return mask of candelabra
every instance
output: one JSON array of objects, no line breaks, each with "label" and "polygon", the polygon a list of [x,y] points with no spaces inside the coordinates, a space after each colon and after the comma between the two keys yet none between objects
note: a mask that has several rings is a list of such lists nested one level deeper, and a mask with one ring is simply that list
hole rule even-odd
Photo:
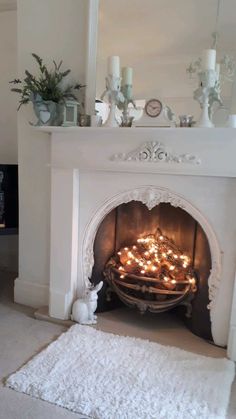
[{"label": "candelabra", "polygon": [[211,120],[212,112],[212,106],[215,101],[217,101],[222,104],[220,97],[220,87],[219,82],[217,79],[217,74],[215,70],[206,70],[198,72],[199,82],[199,87],[194,92],[194,99],[198,101],[200,105],[201,109],[201,114],[199,120],[195,126],[202,127],[210,127],[208,128],[215,127]]},{"label": "candelabra", "polygon": [[[205,69],[202,66],[202,60],[203,59],[199,58],[186,69],[191,79],[195,73],[197,74],[199,79],[199,87],[194,92],[194,97],[200,104],[201,110],[201,115],[199,120],[196,126],[201,127],[213,127],[212,118],[214,111],[214,104],[218,104],[220,107],[224,105],[221,98],[221,88],[224,82],[232,82],[234,77],[235,71],[235,62],[232,58],[225,54],[218,64],[214,65],[213,68]],[[213,50],[208,50],[209,55]]]},{"label": "candelabra", "polygon": [[121,80],[121,78],[116,76],[110,75],[109,74],[106,78],[106,89],[102,95],[101,98],[102,101],[105,96],[107,96],[110,105],[110,109],[108,118],[104,125],[102,126],[106,127],[110,127],[112,128],[119,127],[119,124],[116,118],[116,106],[117,106],[125,101],[123,94],[120,90]]},{"label": "candelabra", "polygon": [[121,111],[122,109],[121,126],[124,127],[130,127],[132,126],[132,122],[134,118],[129,115],[129,103],[130,105],[131,103],[136,110],[136,106],[132,98],[132,85],[130,84],[126,84],[121,87],[121,91],[123,95],[124,99],[124,101],[120,103],[119,104],[118,106]]}]

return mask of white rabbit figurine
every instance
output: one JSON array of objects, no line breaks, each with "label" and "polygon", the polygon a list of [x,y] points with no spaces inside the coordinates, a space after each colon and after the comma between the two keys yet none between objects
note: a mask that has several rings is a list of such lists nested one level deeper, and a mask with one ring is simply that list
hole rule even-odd
[{"label": "white rabbit figurine", "polygon": [[97,322],[97,316],[94,314],[97,308],[97,301],[98,297],[97,295],[98,291],[100,291],[103,285],[103,281],[100,281],[97,285],[92,288],[88,288],[85,292],[85,294],[84,298],[80,298],[75,301],[73,305],[72,310],[71,320],[77,322],[81,324],[96,324]]}]

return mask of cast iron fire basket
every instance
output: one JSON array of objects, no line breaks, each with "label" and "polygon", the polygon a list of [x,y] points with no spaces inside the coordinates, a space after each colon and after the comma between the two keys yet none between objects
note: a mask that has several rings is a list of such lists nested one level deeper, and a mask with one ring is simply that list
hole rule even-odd
[{"label": "cast iron fire basket", "polygon": [[109,286],[107,295],[109,299],[111,292],[115,292],[123,303],[130,307],[136,307],[143,313],[147,311],[158,313],[169,310],[179,305],[185,305],[187,309],[186,314],[187,318],[191,316],[192,307],[191,302],[197,289],[196,283],[197,279],[196,274],[192,268],[190,259],[181,252],[171,240],[161,234],[159,229],[157,235],[150,235],[137,240],[137,245],[123,248],[107,262],[104,272],[104,276]]}]

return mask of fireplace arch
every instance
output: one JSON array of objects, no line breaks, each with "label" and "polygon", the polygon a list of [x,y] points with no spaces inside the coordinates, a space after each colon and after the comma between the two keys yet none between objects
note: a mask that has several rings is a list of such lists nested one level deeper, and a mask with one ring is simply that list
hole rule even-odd
[{"label": "fireplace arch", "polygon": [[129,190],[123,191],[111,197],[101,205],[92,217],[85,229],[82,245],[82,262],[81,271],[83,275],[83,282],[86,287],[90,285],[89,279],[91,275],[94,263],[94,242],[99,226],[109,212],[120,205],[126,203],[133,201],[138,201],[143,203],[150,210],[162,203],[168,203],[172,206],[181,208],[191,215],[199,224],[202,228],[207,238],[210,250],[212,266],[208,280],[210,318],[213,326],[214,320],[213,311],[219,287],[221,268],[221,254],[220,249],[216,235],[213,229],[208,221],[199,209],[198,209],[182,196],[166,188],[149,185],[143,186]]}]

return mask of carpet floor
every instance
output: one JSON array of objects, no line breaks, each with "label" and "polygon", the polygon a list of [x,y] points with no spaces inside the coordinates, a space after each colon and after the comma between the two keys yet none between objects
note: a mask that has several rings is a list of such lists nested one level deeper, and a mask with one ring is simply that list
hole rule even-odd
[{"label": "carpet floor", "polygon": [[[196,419],[225,418],[231,391],[231,386],[235,373],[234,363],[225,358],[221,359],[194,354],[174,347],[161,345],[150,341],[131,337],[125,337],[103,332],[88,326],[83,326],[76,324],[36,356],[19,370],[8,378],[6,385],[13,389],[58,405],[78,413],[86,414],[95,419],[166,419]],[[221,386],[214,385],[220,381]]]},{"label": "carpet floor", "polygon": [[[0,375],[1,379],[0,388],[0,419],[71,419],[85,417],[62,408],[4,387],[3,380],[15,371],[66,330],[63,326],[37,320],[32,316],[35,310],[12,303],[12,276],[0,272]],[[178,347],[194,353],[221,358],[226,356],[225,350],[211,345],[189,332],[180,321],[169,315],[150,317],[138,317],[135,313],[125,309],[120,309],[112,312],[100,314],[98,328],[105,331],[123,335],[146,338],[159,343]],[[236,419],[236,384],[234,381],[227,419]],[[215,384],[220,386],[221,382]]]}]

